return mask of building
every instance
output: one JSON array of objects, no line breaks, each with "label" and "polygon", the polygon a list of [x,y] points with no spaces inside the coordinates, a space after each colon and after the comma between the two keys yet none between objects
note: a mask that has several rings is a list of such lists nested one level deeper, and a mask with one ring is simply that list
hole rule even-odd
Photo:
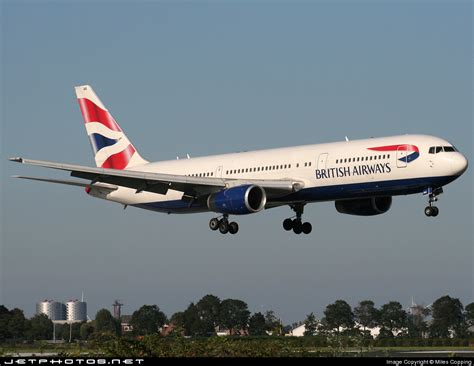
[{"label": "building", "polygon": [[289,333],[287,335],[289,336],[300,337],[304,336],[304,333],[306,329],[305,326],[305,324],[301,324],[303,325],[300,325],[295,328],[291,329]]},{"label": "building", "polygon": [[[303,337],[306,330],[305,324],[304,323],[290,330],[290,332],[286,336]],[[365,330],[369,331],[371,336],[375,338],[379,335],[380,331],[380,327],[366,328],[365,328],[359,324],[355,323],[355,327],[361,330]],[[343,332],[346,328],[340,327],[338,332]],[[318,325],[317,330],[317,334],[320,330],[320,325]],[[398,332],[394,332],[395,337],[401,331],[396,331]]]},{"label": "building", "polygon": [[68,322],[76,322],[87,321],[87,304],[86,302],[75,299],[76,300],[69,300],[66,304],[66,318]]},{"label": "building", "polygon": [[133,327],[130,323],[132,316],[130,315],[122,315],[120,319],[121,321],[121,328],[122,334],[127,332],[131,332],[133,331]]},{"label": "building", "polygon": [[51,320],[56,321],[66,320],[66,306],[62,303],[52,300],[46,299],[36,304],[36,314],[44,314],[48,316]]}]

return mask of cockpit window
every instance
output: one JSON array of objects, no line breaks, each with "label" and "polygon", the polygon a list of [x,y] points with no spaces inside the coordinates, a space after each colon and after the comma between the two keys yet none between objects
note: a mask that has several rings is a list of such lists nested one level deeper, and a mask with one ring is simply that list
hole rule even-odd
[{"label": "cockpit window", "polygon": [[453,146],[433,146],[429,148],[429,154],[436,154],[444,151],[445,152],[455,152],[458,150]]}]

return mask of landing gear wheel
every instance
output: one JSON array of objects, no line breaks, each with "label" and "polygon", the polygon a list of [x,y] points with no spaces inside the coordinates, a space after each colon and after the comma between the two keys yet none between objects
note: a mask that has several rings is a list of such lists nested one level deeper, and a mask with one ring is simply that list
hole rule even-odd
[{"label": "landing gear wheel", "polygon": [[305,203],[298,203],[296,204],[290,205],[290,208],[296,213],[296,217],[294,219],[288,218],[283,221],[283,228],[287,231],[293,230],[294,234],[299,234],[303,233],[307,234],[311,233],[312,229],[312,225],[308,222],[302,223],[302,217]]},{"label": "landing gear wheel", "polygon": [[308,234],[311,233],[312,229],[312,227],[311,223],[307,222],[306,222],[302,224],[302,231],[304,234]]},{"label": "landing gear wheel", "polygon": [[434,217],[438,216],[440,210],[436,207],[432,205],[438,201],[437,195],[438,196],[443,193],[443,189],[441,187],[435,188],[428,187],[424,192],[424,195],[428,194],[428,205],[425,209],[424,211],[426,216],[430,217]]},{"label": "landing gear wheel", "polygon": [[220,233],[225,234],[227,234],[229,231],[229,225],[227,221],[223,220],[222,220],[219,225],[219,229]]},{"label": "landing gear wheel", "polygon": [[296,219],[292,221],[293,227],[293,232],[296,234],[301,234],[303,230],[302,231],[302,226],[301,221],[300,221]]},{"label": "landing gear wheel", "polygon": [[209,225],[210,229],[214,231],[218,229],[220,224],[220,220],[216,218],[214,218],[210,220]]},{"label": "landing gear wheel", "polygon": [[428,206],[424,209],[424,211],[425,215],[429,217],[432,216],[433,216],[434,211],[433,208],[434,207]]},{"label": "landing gear wheel", "polygon": [[228,224],[228,232],[232,234],[236,234],[238,232],[239,228],[238,224],[236,222],[232,222]]},{"label": "landing gear wheel", "polygon": [[292,220],[288,218],[283,221],[283,228],[287,231],[288,231],[292,230],[293,226],[293,220]]}]

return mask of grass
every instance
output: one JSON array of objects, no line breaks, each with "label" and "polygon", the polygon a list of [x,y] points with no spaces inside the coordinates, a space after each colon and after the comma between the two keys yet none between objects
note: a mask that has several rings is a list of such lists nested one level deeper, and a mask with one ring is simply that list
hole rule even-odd
[{"label": "grass", "polygon": [[[294,349],[294,356],[331,356],[354,357],[360,356],[364,357],[414,357],[404,352],[429,352],[423,354],[423,358],[431,356],[438,357],[455,356],[466,351],[470,352],[474,352],[474,346],[408,346],[359,348],[354,347],[342,348],[339,349],[327,347],[286,345],[290,350]],[[53,354],[73,356],[87,356],[88,354],[101,355],[106,355],[106,352],[99,347],[91,344],[79,344],[73,343],[55,344],[41,343],[28,345],[23,344],[11,346],[12,345],[0,345],[0,356],[14,356],[18,354],[26,354],[30,355],[34,354],[38,356],[45,354]],[[442,354],[436,353],[430,354],[428,353],[437,351],[450,351],[450,353]],[[241,355],[245,356],[245,353]]]}]

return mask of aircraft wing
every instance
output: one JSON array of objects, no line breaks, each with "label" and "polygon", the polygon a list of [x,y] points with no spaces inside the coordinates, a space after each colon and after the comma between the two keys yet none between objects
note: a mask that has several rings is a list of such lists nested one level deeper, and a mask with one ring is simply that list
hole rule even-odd
[{"label": "aircraft wing", "polygon": [[[209,177],[195,177],[180,175],[167,174],[147,172],[132,170],[122,170],[99,168],[68,164],[19,158],[11,158],[8,160],[24,164],[38,166],[60,170],[69,171],[71,176],[89,180],[94,184],[100,182],[118,186],[122,186],[134,189],[138,192],[145,191],[162,194],[166,194],[169,189],[183,192],[186,196],[193,197],[198,197],[216,192],[222,189],[243,184],[255,184],[260,186],[266,190],[271,196],[282,196],[298,190],[304,186],[303,182],[286,179],[282,180],[256,180],[228,179]],[[60,183],[58,180],[48,180],[44,178],[39,178],[25,177],[25,179],[32,179]],[[66,184],[63,180],[61,183]],[[76,181],[74,185],[78,185]]]},{"label": "aircraft wing", "polygon": [[[81,187],[86,188],[92,186],[90,185],[92,184],[81,181],[65,180],[61,179],[43,178],[26,176],[14,175],[13,178],[16,178],[29,180],[40,181],[50,183],[54,183],[73,186]],[[107,184],[99,183],[95,183],[94,186],[102,189],[106,189],[112,191],[117,190],[118,186]]]}]

